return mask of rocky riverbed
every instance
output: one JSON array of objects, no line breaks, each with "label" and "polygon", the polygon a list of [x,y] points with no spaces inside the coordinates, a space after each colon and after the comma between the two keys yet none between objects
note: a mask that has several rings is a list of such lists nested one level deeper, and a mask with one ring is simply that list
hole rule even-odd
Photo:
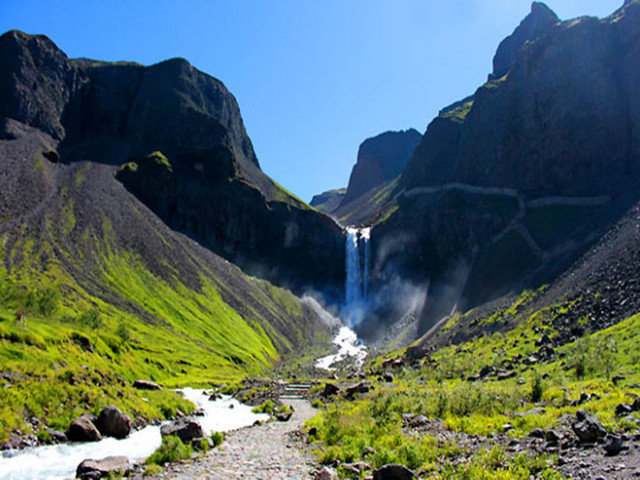
[{"label": "rocky riverbed", "polygon": [[[316,466],[311,455],[296,441],[297,434],[306,420],[314,416],[316,412],[307,400],[283,400],[285,404],[294,408],[293,417],[287,422],[272,422],[257,426],[236,430],[228,433],[222,446],[197,459],[169,466],[164,472],[155,476],[143,477],[147,479],[174,479],[178,480],[197,479],[222,480],[247,479],[258,480],[300,480],[312,478]],[[144,478],[140,475],[133,478]]]}]

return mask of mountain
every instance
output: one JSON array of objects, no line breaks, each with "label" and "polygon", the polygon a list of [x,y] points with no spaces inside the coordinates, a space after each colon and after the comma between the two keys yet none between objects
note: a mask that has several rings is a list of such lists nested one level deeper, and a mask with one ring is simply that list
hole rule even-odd
[{"label": "mountain", "polygon": [[[327,324],[317,303],[247,274],[206,246],[248,264],[264,254],[264,275],[301,285],[330,283],[343,272],[331,264],[341,259],[341,231],[332,221],[287,194],[261,172],[234,99],[220,82],[194,69],[185,60],[173,60],[149,67],[69,59],[47,38],[13,31],[0,36],[0,385],[0,441],[30,442],[49,428],[64,430],[73,417],[85,411],[95,412],[111,401],[142,422],[172,416],[189,406],[170,390],[143,393],[130,387],[135,379],[149,379],[168,386],[214,384],[233,381],[264,370],[329,349],[333,325]],[[302,268],[319,257],[327,257],[311,272]],[[268,271],[282,262],[280,273]],[[281,244],[257,246],[259,242],[277,242]]]},{"label": "mountain", "polygon": [[314,195],[310,203],[311,206],[324,213],[330,215],[340,204],[346,193],[346,188],[342,188],[327,191],[317,195]]},{"label": "mountain", "polygon": [[[423,310],[413,313],[420,321],[414,333],[424,332],[454,309],[465,311],[506,294],[551,281],[583,253],[638,199],[636,187],[640,170],[640,119],[638,112],[640,70],[635,60],[640,52],[640,3],[631,1],[605,19],[586,17],[560,22],[546,6],[535,2],[529,16],[499,48],[490,80],[469,97],[445,109],[431,123],[400,179],[367,223],[372,223],[372,286],[382,293],[392,279],[425,290],[428,299]],[[406,308],[396,306],[392,314],[385,310],[393,301],[383,301],[385,315],[372,315],[371,323],[362,333],[379,331],[373,326],[384,317],[405,318]]]},{"label": "mountain", "polygon": [[[221,82],[193,68],[185,59],[174,59],[147,67],[132,63],[108,63],[84,59],[70,60],[48,39],[11,31],[0,38],[0,50],[3,54],[2,115],[40,129],[61,142],[59,149],[63,163],[71,163],[87,159],[106,164],[123,166],[117,178],[170,226],[186,234],[251,273],[300,291],[308,287],[322,292],[342,284],[344,255],[341,230],[335,223],[291,195],[262,172],[244,127],[236,100]],[[170,171],[155,170],[153,163],[136,168],[151,152],[161,152],[170,166]]]},{"label": "mountain", "polygon": [[359,146],[357,161],[352,170],[347,188],[344,192],[340,190],[329,191],[314,197],[311,204],[320,210],[338,219],[342,225],[358,224],[375,213],[380,204],[387,198],[379,193],[386,192],[404,170],[416,147],[420,143],[421,136],[414,128],[404,131],[389,131],[367,139]]}]

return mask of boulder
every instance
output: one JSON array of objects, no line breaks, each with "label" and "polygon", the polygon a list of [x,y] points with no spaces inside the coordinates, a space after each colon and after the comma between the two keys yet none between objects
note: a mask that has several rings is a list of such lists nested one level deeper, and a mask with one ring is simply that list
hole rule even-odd
[{"label": "boulder", "polygon": [[331,383],[325,383],[324,388],[322,395],[323,397],[327,397],[335,395],[339,393],[340,392],[340,388],[336,385]]},{"label": "boulder", "polygon": [[416,416],[410,420],[409,425],[414,428],[415,428],[429,424],[429,418],[423,415],[419,415],[417,416]]},{"label": "boulder", "polygon": [[132,429],[133,420],[114,405],[109,405],[102,410],[96,422],[96,426],[102,435],[122,439],[127,437]]},{"label": "boulder", "polygon": [[185,443],[189,442],[194,439],[204,437],[204,433],[200,424],[195,420],[188,418],[183,418],[161,426],[161,433],[163,437],[173,435],[177,436]]},{"label": "boulder", "polygon": [[46,428],[45,430],[49,435],[50,439],[50,443],[55,443],[53,444],[61,443],[65,443],[68,441],[67,437],[64,433],[59,431]]},{"label": "boulder", "polygon": [[98,441],[102,439],[102,437],[99,431],[95,425],[96,417],[88,414],[85,414],[72,421],[66,432],[67,439],[71,442],[83,442]]},{"label": "boulder", "polygon": [[346,389],[346,396],[348,397],[352,397],[357,393],[365,393],[369,392],[370,388],[365,382],[361,382],[357,384],[352,386],[351,386]]},{"label": "boulder", "polygon": [[338,478],[336,473],[334,469],[324,466],[315,472],[314,476],[314,480],[334,480]]},{"label": "boulder", "polygon": [[131,469],[130,460],[125,456],[111,456],[99,460],[87,459],[81,462],[78,466],[76,472],[76,477],[82,480],[90,480],[108,477],[109,478],[119,477],[127,474]]},{"label": "boulder", "polygon": [[594,416],[584,410],[580,410],[576,413],[577,421],[572,424],[572,429],[580,441],[584,443],[594,443],[604,438],[607,434],[606,430],[599,420]]},{"label": "boulder", "polygon": [[141,379],[134,381],[133,385],[133,389],[134,388],[142,390],[160,390],[163,388],[162,387],[155,383],[151,381],[145,380],[139,380]]},{"label": "boulder", "polygon": [[284,422],[289,421],[293,414],[293,410],[286,410],[288,411],[279,412],[275,414],[275,418],[279,421]]},{"label": "boulder", "polygon": [[417,478],[415,474],[405,466],[397,464],[389,464],[385,465],[374,471],[373,476],[373,480],[412,480]]},{"label": "boulder", "polygon": [[633,410],[632,406],[626,403],[622,403],[618,405],[617,405],[615,410],[616,416],[626,416],[633,412]]},{"label": "boulder", "polygon": [[607,455],[612,456],[618,455],[621,451],[623,447],[622,444],[622,437],[619,435],[609,434],[605,437],[603,446]]}]

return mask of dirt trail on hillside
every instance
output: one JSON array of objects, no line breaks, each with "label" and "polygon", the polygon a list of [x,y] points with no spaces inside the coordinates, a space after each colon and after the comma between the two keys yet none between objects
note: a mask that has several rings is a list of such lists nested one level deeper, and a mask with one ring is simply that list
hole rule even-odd
[{"label": "dirt trail on hillside", "polygon": [[311,456],[305,452],[290,434],[301,428],[305,421],[317,413],[306,400],[285,400],[282,402],[294,408],[294,414],[288,422],[272,422],[260,426],[241,429],[228,433],[220,449],[215,449],[202,457],[184,464],[171,465],[162,473],[144,479],[175,479],[179,480],[196,479],[223,480],[247,479],[258,480],[300,480],[312,478],[312,473],[316,468]]}]

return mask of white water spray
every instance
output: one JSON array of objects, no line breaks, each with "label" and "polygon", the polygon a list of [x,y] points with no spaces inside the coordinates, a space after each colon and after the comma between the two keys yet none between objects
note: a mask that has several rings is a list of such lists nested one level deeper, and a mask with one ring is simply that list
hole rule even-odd
[{"label": "white water spray", "polygon": [[[346,254],[345,265],[346,271],[345,294],[345,303],[344,307],[346,320],[352,326],[359,323],[363,319],[366,312],[366,299],[368,291],[370,252],[369,240],[371,228],[358,229],[353,227],[346,228]],[[363,254],[361,257],[361,250],[363,250]]]}]

